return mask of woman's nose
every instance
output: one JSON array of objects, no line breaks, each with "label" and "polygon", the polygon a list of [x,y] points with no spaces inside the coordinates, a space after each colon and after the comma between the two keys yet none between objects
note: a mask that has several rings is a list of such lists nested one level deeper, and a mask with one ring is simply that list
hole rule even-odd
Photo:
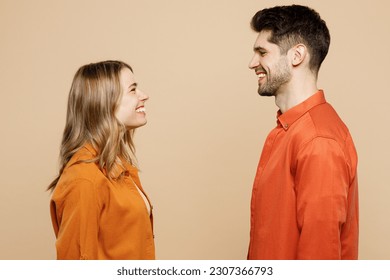
[{"label": "woman's nose", "polygon": [[145,101],[143,100],[148,100],[149,98],[150,97],[141,90],[137,89],[138,93],[137,91],[139,99]]}]

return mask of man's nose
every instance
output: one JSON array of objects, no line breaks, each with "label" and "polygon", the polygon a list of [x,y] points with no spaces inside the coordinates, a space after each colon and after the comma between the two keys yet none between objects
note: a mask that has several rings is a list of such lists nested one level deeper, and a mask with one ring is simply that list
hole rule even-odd
[{"label": "man's nose", "polygon": [[250,69],[254,69],[258,67],[259,65],[259,59],[257,54],[254,54],[248,66]]}]

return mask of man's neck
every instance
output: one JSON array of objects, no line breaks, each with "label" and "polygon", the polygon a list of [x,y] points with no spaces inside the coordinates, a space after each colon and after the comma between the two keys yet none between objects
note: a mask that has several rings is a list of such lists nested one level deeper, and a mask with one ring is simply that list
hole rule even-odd
[{"label": "man's neck", "polygon": [[278,107],[282,113],[284,113],[293,107],[301,103],[316,93],[318,90],[316,83],[316,79],[308,79],[302,80],[298,83],[294,83],[291,81],[283,87],[283,85],[275,95],[275,102]]}]

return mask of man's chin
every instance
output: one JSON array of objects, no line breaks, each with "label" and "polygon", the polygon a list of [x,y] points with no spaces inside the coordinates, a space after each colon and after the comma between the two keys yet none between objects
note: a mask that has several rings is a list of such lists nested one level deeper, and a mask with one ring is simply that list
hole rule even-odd
[{"label": "man's chin", "polygon": [[258,94],[261,96],[265,96],[270,97],[275,96],[275,90],[271,89],[270,87],[264,86],[260,86],[259,84],[258,90]]},{"label": "man's chin", "polygon": [[259,90],[258,93],[260,96],[264,96],[269,97],[275,96],[275,93],[274,92],[264,91]]}]

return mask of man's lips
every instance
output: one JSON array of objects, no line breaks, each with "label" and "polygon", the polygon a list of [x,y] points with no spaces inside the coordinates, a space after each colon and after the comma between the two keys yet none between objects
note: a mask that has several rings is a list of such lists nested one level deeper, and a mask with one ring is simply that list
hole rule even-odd
[{"label": "man's lips", "polygon": [[256,76],[257,74],[258,78],[264,78],[266,76],[266,72],[262,71],[256,71]]}]

